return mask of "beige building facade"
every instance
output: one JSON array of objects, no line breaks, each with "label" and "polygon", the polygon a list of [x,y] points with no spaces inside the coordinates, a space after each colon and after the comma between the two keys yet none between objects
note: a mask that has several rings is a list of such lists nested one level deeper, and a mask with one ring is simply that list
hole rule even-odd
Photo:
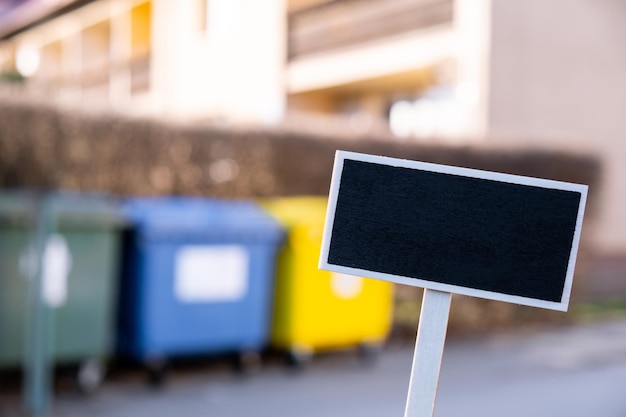
[{"label": "beige building facade", "polygon": [[283,0],[256,1],[252,0],[113,0],[79,1],[80,7],[71,8],[62,0],[32,0],[16,10],[27,8],[30,2],[39,7],[30,11],[33,26],[0,25],[0,37],[4,38],[0,52],[0,67],[6,71],[13,69],[27,77],[29,88],[69,101],[90,104],[105,104],[128,111],[186,117],[205,117],[230,120],[237,122],[270,124],[279,122],[284,112],[285,95],[282,83],[284,69],[285,29]]}]

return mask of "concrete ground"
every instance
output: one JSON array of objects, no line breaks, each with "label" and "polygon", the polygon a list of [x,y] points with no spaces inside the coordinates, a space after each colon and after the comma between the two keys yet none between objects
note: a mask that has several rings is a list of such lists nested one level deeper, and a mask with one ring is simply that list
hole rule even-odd
[{"label": "concrete ground", "polygon": [[[251,415],[257,416],[340,417],[403,416],[413,352],[412,343],[394,343],[384,350],[377,363],[366,367],[352,351],[317,356],[301,373],[290,370],[274,357],[270,357],[258,374],[245,377],[236,374],[225,363],[218,361],[199,362],[175,365],[163,389],[155,390],[146,385],[143,373],[137,369],[113,371],[106,383],[95,396],[86,399],[61,388],[55,400],[52,417],[189,417],[204,416],[237,417]],[[435,416],[494,417],[591,417],[626,417],[626,320],[616,320],[536,332],[528,331],[496,335],[468,340],[448,340],[443,359]],[[0,407],[0,417],[18,416],[18,398],[8,395]]]}]

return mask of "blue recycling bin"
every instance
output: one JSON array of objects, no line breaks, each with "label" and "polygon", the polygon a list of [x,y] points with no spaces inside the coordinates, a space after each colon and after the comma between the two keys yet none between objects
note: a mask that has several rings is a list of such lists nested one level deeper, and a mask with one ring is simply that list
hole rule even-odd
[{"label": "blue recycling bin", "polygon": [[284,233],[281,226],[254,203],[246,201],[223,200],[185,197],[165,198],[134,198],[123,202],[123,209],[131,228],[125,233],[118,338],[120,354],[139,360],[148,365],[159,364],[171,357],[220,353],[241,353],[260,352],[268,343],[271,320],[275,258]]}]

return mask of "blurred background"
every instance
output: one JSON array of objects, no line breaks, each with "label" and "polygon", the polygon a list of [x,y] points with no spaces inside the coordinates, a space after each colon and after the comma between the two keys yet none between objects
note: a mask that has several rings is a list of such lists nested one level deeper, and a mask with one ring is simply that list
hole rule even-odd
[{"label": "blurred background", "polygon": [[590,191],[570,309],[567,314],[454,296],[436,415],[625,416],[626,402],[618,389],[626,378],[626,205],[626,78],[623,69],[626,59],[626,3],[619,0],[538,1],[471,0],[0,0],[0,415],[117,416],[287,414],[304,416],[399,415],[403,410],[421,301],[421,290],[318,272],[316,259],[335,149],[341,149],[588,184]]}]

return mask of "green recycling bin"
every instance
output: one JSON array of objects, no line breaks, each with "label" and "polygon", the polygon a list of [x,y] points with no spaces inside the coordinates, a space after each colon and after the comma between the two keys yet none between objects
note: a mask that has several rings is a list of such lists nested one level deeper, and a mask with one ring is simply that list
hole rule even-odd
[{"label": "green recycling bin", "polygon": [[[32,271],[41,259],[41,303],[50,312],[49,329],[49,345],[48,349],[50,362],[55,365],[78,365],[78,386],[100,384],[104,361],[113,353],[118,274],[122,223],[115,201],[100,195],[70,193],[0,192],[0,369],[21,367],[25,361],[25,351],[29,348],[26,336],[32,323],[29,319],[32,309],[29,305],[29,295],[34,275]],[[37,250],[34,222],[42,204],[46,207],[49,226],[45,235],[45,243]]]}]

